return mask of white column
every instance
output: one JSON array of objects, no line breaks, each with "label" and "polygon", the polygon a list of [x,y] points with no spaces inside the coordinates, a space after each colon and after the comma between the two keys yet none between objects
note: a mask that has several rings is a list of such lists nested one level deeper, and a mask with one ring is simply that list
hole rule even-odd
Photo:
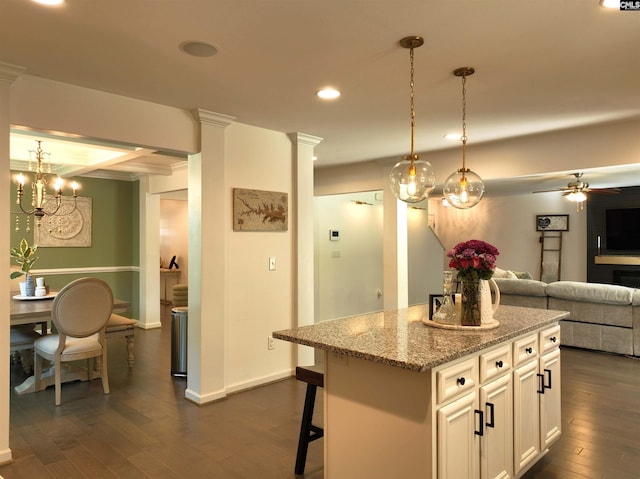
[{"label": "white column", "polygon": [[[9,336],[10,323],[9,294],[9,280],[5,279],[5,290],[0,295],[0,330],[6,333],[0,335],[0,389],[0,440],[0,464],[12,461],[12,454],[9,444],[10,403]],[[21,76],[24,71],[22,67],[4,63],[0,63],[0,172],[1,170],[0,181],[3,186],[8,189],[10,180],[10,92],[12,83]],[[13,203],[5,192],[0,211],[0,224],[4,224],[5,228],[0,228],[0,250],[6,253],[1,256],[0,271],[9,272],[9,253],[10,247],[9,212]]]},{"label": "white column", "polygon": [[226,370],[225,356],[227,323],[227,237],[231,231],[231,189],[227,186],[226,175],[225,129],[235,118],[198,109],[193,115],[200,125],[200,153],[190,156],[188,161],[189,261],[188,279],[189,289],[188,333],[188,369],[186,398],[198,404],[204,404],[226,396],[225,382]]},{"label": "white column", "polygon": [[160,270],[159,266],[160,248],[160,225],[160,195],[149,193],[149,176],[142,176],[139,181],[139,220],[140,242],[139,249],[140,267],[139,271],[140,309],[140,314],[138,326],[144,329],[161,328],[160,315]]},{"label": "white column", "polygon": [[384,205],[383,238],[384,242],[383,253],[383,283],[384,291],[383,306],[384,310],[408,307],[408,246],[407,223],[407,204],[397,199],[391,190],[387,178],[389,170],[384,170]]},{"label": "white column", "polygon": [[[294,147],[292,171],[295,221],[294,232],[295,241],[293,255],[294,272],[296,288],[294,310],[294,318],[296,318],[296,327],[314,323],[314,206],[313,183],[313,150],[323,139],[300,133],[293,133],[289,135]],[[314,349],[306,346],[297,346],[297,365],[309,365],[314,364]]]}]

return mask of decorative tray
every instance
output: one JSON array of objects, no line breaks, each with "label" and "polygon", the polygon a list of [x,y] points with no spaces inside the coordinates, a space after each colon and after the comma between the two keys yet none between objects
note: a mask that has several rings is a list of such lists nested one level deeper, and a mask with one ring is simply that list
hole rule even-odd
[{"label": "decorative tray", "polygon": [[15,295],[11,298],[21,301],[43,300],[47,299],[51,299],[55,297],[57,293],[58,292],[54,292],[41,296],[29,296]]},{"label": "decorative tray", "polygon": [[479,326],[464,326],[460,324],[450,324],[438,323],[432,320],[425,318],[421,321],[426,325],[432,327],[444,329],[455,330],[470,330],[472,331],[489,330],[497,328],[501,323],[497,320],[493,320],[489,323],[484,323]]}]

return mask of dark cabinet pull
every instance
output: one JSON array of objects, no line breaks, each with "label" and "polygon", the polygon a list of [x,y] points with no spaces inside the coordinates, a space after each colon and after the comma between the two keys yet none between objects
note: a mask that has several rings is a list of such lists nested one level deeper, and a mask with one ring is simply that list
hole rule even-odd
[{"label": "dark cabinet pull", "polygon": [[544,394],[545,392],[544,379],[544,375],[539,373],[538,372],[537,377],[540,378],[540,388],[536,391],[540,394]]},{"label": "dark cabinet pull", "polygon": [[474,434],[479,436],[483,436],[484,434],[484,412],[481,410],[476,410],[478,409],[474,410],[475,414],[479,415],[479,423],[480,429],[479,431],[475,430],[474,429]]},{"label": "dark cabinet pull", "polygon": [[546,385],[544,379],[543,380],[543,389],[552,389],[551,376],[552,373],[550,369],[544,369],[545,376],[548,372],[548,385]]},{"label": "dark cabinet pull", "polygon": [[500,360],[496,362],[496,367],[498,368],[502,368],[503,366],[503,362],[504,361]]},{"label": "dark cabinet pull", "polygon": [[531,347],[529,347],[525,349],[526,353],[528,354],[532,354],[533,350]]},{"label": "dark cabinet pull", "polygon": [[489,409],[489,414],[488,412],[489,419],[486,423],[486,426],[489,427],[494,428],[495,426],[495,413],[494,408],[495,410],[494,404],[492,403],[487,402],[486,405]]},{"label": "dark cabinet pull", "polygon": [[457,379],[457,384],[462,385],[460,386],[464,386],[464,385],[466,381],[464,377],[461,377]]},{"label": "dark cabinet pull", "polygon": [[550,337],[550,341],[554,343],[558,340],[557,339],[554,335],[553,337]]}]

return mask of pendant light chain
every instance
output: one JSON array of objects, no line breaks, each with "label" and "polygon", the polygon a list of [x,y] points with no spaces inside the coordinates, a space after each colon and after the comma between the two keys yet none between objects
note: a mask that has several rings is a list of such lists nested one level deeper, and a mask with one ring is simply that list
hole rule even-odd
[{"label": "pendant light chain", "polygon": [[414,50],[413,46],[410,50],[410,113],[411,123],[410,121],[411,134],[410,155],[410,159],[413,164],[414,160],[414,140],[415,118],[414,93]]},{"label": "pendant light chain", "polygon": [[465,171],[466,169],[466,145],[467,141],[466,128],[466,74],[462,74],[462,134],[461,138],[462,144],[462,170]]}]

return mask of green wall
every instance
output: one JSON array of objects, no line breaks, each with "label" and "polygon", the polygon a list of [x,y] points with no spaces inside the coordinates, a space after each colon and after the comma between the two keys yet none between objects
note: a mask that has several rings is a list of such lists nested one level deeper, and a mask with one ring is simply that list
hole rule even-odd
[{"label": "green wall", "polygon": [[[92,197],[92,230],[91,247],[38,247],[38,257],[33,269],[82,268],[92,267],[101,268],[139,266],[139,182],[132,181],[109,180],[83,177],[76,179],[81,185],[78,195]],[[130,302],[131,307],[126,315],[137,318],[139,311],[139,273],[135,271],[112,272],[83,274],[46,274],[46,282],[54,289],[59,289],[73,279],[89,275],[101,278],[110,285],[116,297]],[[17,246],[23,237],[31,244],[33,240],[33,231],[25,233],[25,216],[20,214],[20,231],[15,231],[16,214],[10,216],[11,246]],[[15,205],[12,212],[19,208],[15,204],[16,187],[12,184],[11,193],[11,204]],[[23,201],[26,208],[27,200],[26,195]],[[31,225],[32,230],[36,227],[32,220]],[[31,194],[28,186],[27,193]]]}]

